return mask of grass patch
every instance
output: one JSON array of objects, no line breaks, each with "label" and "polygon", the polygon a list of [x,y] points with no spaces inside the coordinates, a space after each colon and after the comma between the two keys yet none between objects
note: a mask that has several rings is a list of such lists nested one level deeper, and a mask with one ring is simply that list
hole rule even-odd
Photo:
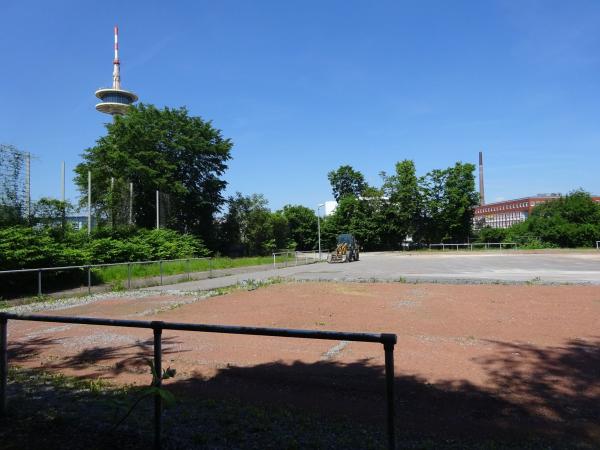
[{"label": "grass patch", "polygon": [[[235,258],[221,257],[209,259],[194,259],[179,261],[166,261],[162,262],[162,272],[163,276],[177,275],[181,274],[199,272],[208,272],[214,270],[219,270],[243,267],[265,265],[274,263],[272,256],[262,256],[260,257],[253,257]],[[124,289],[126,283],[128,279],[128,266],[125,265],[96,268],[92,270],[97,284],[112,284],[117,289]],[[160,276],[161,272],[161,265],[158,261],[153,263],[141,264],[131,263],[131,279],[154,277]],[[277,263],[295,261],[295,256],[277,256]]]}]

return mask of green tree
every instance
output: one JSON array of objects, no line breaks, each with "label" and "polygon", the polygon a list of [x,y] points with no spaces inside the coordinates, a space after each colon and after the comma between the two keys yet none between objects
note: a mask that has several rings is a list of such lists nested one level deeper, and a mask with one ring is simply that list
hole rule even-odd
[{"label": "green tree", "polygon": [[589,194],[581,190],[577,190],[561,198],[543,203],[534,207],[530,217],[524,222],[511,227],[508,235],[514,239],[523,236],[527,236],[531,239],[538,239],[542,245],[550,245],[564,247],[589,247],[594,245],[596,240],[600,240],[600,204],[594,202]]},{"label": "green tree", "polygon": [[385,219],[382,225],[382,231],[385,237],[384,241],[387,247],[397,248],[407,236],[411,236],[415,237],[422,202],[416,172],[415,165],[412,160],[404,160],[397,163],[395,169],[395,174],[389,177],[383,172],[383,191],[389,200],[385,213]]},{"label": "green tree", "polygon": [[447,174],[446,170],[434,169],[419,179],[419,185],[420,197],[423,199],[422,206],[418,222],[418,232],[422,240],[428,243],[436,243],[448,238],[446,227],[445,211],[446,209],[445,186]]},{"label": "green tree", "polygon": [[318,230],[317,217],[314,210],[301,205],[285,205],[281,212],[288,221],[289,233],[289,237],[294,241],[296,250],[311,250],[317,248],[318,234]]},{"label": "green tree", "polygon": [[290,236],[289,223],[287,217],[280,211],[271,213],[270,219],[271,227],[273,235],[273,243],[275,249],[289,249],[294,247],[294,242],[290,240]]},{"label": "green tree", "polygon": [[245,196],[238,192],[234,196],[230,197],[227,202],[228,210],[224,217],[221,227],[222,240],[222,248],[225,253],[232,255],[263,255],[275,250],[278,244],[275,240],[274,231],[274,220],[268,206],[268,202],[262,194],[256,194]]},{"label": "green tree", "polygon": [[338,234],[350,233],[355,236],[362,248],[366,250],[377,250],[382,249],[382,245],[380,228],[382,221],[382,211],[385,204],[381,199],[373,198],[360,200],[352,196],[345,196],[340,201],[334,213],[323,221],[322,228],[323,247],[331,249],[335,248],[336,239]]},{"label": "green tree", "polygon": [[367,185],[361,172],[355,170],[349,165],[339,166],[338,170],[333,170],[328,173],[328,179],[332,187],[332,191],[335,199],[339,201],[344,197],[350,195],[356,197],[361,196]]},{"label": "green tree", "polygon": [[73,208],[71,204],[66,201],[64,202],[60,200],[44,197],[39,200],[34,204],[33,211],[33,219],[35,223],[45,226],[55,227],[59,226],[64,229],[66,225],[66,216]]},{"label": "green tree", "polygon": [[427,243],[445,241],[466,242],[471,233],[474,208],[478,203],[478,195],[475,189],[474,164],[457,162],[454,166],[443,170],[435,169],[430,172],[419,180],[420,190],[420,195],[423,200],[419,222],[420,234]]},{"label": "green tree", "polygon": [[446,205],[445,218],[447,228],[447,232],[451,239],[457,242],[466,242],[470,236],[473,222],[474,208],[478,205],[479,197],[475,187],[475,164],[457,162],[453,167],[447,169],[447,174],[445,186]]},{"label": "green tree", "polygon": [[136,225],[148,228],[155,226],[155,190],[169,194],[170,206],[173,213],[169,218],[167,226],[179,231],[199,234],[208,242],[212,229],[214,215],[225,201],[221,194],[227,183],[221,177],[227,168],[226,161],[230,159],[231,141],[222,137],[221,132],[210,123],[189,115],[185,108],[171,109],[158,109],[151,105],[140,104],[130,108],[127,114],[106,125],[107,134],[99,139],[94,147],[86,149],[83,155],[83,162],[76,167],[75,181],[84,197],[87,191],[87,171],[92,171],[92,203],[100,219],[108,219],[115,200],[111,196],[111,177],[123,184],[132,182],[134,186],[133,217]]}]

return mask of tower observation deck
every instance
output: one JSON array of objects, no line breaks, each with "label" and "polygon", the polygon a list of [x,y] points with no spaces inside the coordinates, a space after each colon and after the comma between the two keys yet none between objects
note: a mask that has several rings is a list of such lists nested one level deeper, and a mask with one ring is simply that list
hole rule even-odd
[{"label": "tower observation deck", "polygon": [[138,100],[137,95],[132,92],[125,90],[121,88],[120,71],[120,63],[118,51],[118,26],[114,27],[114,50],[113,73],[113,81],[112,88],[102,88],[96,91],[95,95],[102,101],[96,105],[96,110],[100,112],[112,115],[122,115],[126,113],[128,106]]}]

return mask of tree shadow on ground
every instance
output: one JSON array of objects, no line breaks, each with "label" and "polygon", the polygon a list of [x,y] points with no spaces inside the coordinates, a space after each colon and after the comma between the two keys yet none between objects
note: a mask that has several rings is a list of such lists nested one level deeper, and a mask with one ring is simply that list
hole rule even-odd
[{"label": "tree shadow on ground", "polygon": [[560,346],[542,348],[527,344],[490,341],[497,349],[493,355],[475,359],[488,373],[489,381],[501,394],[505,398],[524,405],[531,414],[541,415],[555,422],[568,422],[573,424],[584,421],[592,421],[600,425],[600,339],[591,340],[573,339]]},{"label": "tree shadow on ground", "polygon": [[[567,341],[564,346],[542,348],[529,345],[495,342],[498,351],[488,357],[477,360],[489,374],[488,382],[482,387],[465,380],[450,380],[432,383],[421,377],[395,374],[396,424],[400,439],[417,436],[437,439],[436,448],[444,442],[467,442],[491,440],[509,442],[541,441],[596,448],[600,445],[600,341],[576,341]],[[167,386],[180,398],[236,398],[247,404],[266,406],[285,405],[331,417],[345,418],[378,425],[385,431],[385,387],[383,367],[363,360],[351,363],[324,361],[309,364],[298,361],[289,364],[281,361],[247,367],[228,367],[220,369],[214,377],[204,378],[200,375],[184,380],[175,380]]]},{"label": "tree shadow on ground", "polygon": [[16,362],[18,363],[33,359],[39,356],[44,348],[56,345],[60,345],[60,341],[58,339],[42,337],[34,337],[25,341],[11,342],[8,346],[7,352],[9,364]]},{"label": "tree shadow on ground", "polygon": [[[419,376],[405,375],[397,367],[395,381],[396,423],[400,446],[404,443],[433,439],[433,447],[476,447],[483,442],[508,443],[519,448],[524,441],[537,446],[539,442],[550,443],[556,448],[569,447],[599,448],[600,444],[600,339],[589,340],[571,340],[554,347],[538,347],[528,344],[493,342],[489,355],[475,360],[489,374],[485,384],[476,385],[466,380],[446,380],[433,383]],[[332,420],[348,420],[352,423],[362,423],[385,432],[385,384],[383,367],[367,359],[348,363],[331,360],[312,363],[279,361],[251,366],[229,366],[219,369],[214,376],[206,377],[199,372],[192,377],[169,380],[165,385],[178,399],[191,402],[209,399],[240,402],[243,406],[264,407],[267,411],[285,407],[323,417],[323,423]],[[115,376],[125,370],[136,370],[139,364],[152,356],[152,339],[131,345],[89,349],[56,363],[51,368],[74,369],[111,362],[110,373]],[[35,348],[57,344],[50,339],[38,339],[11,345],[12,360],[35,357],[39,351]],[[193,430],[202,429],[212,418],[208,416],[194,422],[187,428],[177,427],[176,420],[165,427],[165,434],[175,433],[181,441]],[[218,434],[237,420],[243,423],[243,417],[233,416],[227,424],[208,429],[208,434]],[[165,337],[165,355],[170,352],[169,347],[178,342]],[[396,354],[401,369],[401,351],[398,347]],[[169,416],[177,417],[177,408]],[[355,448],[362,447],[358,441]]]},{"label": "tree shadow on ground", "polygon": [[[82,350],[72,355],[63,356],[57,360],[50,360],[43,362],[44,369],[64,369],[77,370],[91,369],[95,371],[94,375],[106,378],[113,378],[124,372],[139,373],[151,373],[147,362],[153,359],[153,338],[143,340],[138,340],[132,344],[113,346],[96,346]],[[11,343],[8,349],[8,357],[9,363],[23,363],[34,360],[40,356],[43,348],[61,345],[61,341],[57,339],[39,338],[34,338]],[[179,349],[175,350],[175,346],[182,343],[173,337],[162,337],[163,352],[163,356],[175,353],[181,353],[187,351]]]}]

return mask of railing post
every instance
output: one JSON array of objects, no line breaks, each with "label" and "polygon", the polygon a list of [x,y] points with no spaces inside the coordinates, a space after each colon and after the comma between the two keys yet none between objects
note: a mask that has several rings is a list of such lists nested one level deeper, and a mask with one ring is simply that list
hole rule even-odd
[{"label": "railing post", "polygon": [[388,445],[388,450],[395,450],[395,432],[394,419],[395,415],[394,404],[394,347],[397,340],[396,335],[390,334],[385,334],[381,337],[385,339],[383,343],[385,355],[385,370],[386,386],[387,408],[387,423]]},{"label": "railing post", "polygon": [[162,264],[162,260],[159,260],[159,264],[160,282],[161,287],[163,284],[163,277]]},{"label": "railing post", "polygon": [[8,373],[7,341],[7,327],[8,321],[6,317],[0,317],[0,417],[5,416],[7,411],[7,402],[6,393]]},{"label": "railing post", "polygon": [[131,288],[131,264],[132,263],[128,262],[128,267],[127,265],[128,273],[128,290],[132,289]]},{"label": "railing post", "polygon": [[[162,345],[161,341],[162,329],[162,322],[154,321],[152,325],[154,337],[154,369],[155,373],[154,380],[154,387],[160,389],[162,385]],[[154,401],[155,405],[154,410],[154,450],[160,450],[161,446],[162,413],[162,403],[160,394],[156,391]]]},{"label": "railing post", "polygon": [[88,295],[91,295],[91,266],[87,266],[87,273],[88,291]]},{"label": "railing post", "polygon": [[42,296],[42,270],[40,269],[38,269],[37,283],[38,285],[38,296]]}]

